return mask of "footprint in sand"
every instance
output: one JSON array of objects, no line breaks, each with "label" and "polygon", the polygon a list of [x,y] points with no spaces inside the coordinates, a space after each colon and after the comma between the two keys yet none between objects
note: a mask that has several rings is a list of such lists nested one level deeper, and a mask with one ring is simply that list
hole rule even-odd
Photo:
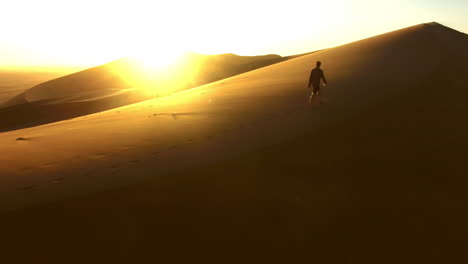
[{"label": "footprint in sand", "polygon": [[24,167],[23,166],[22,171],[27,172],[31,171],[34,169],[31,167]]},{"label": "footprint in sand", "polygon": [[90,159],[98,160],[99,159],[104,159],[106,156],[106,154],[102,153],[97,153],[95,154],[90,156]]},{"label": "footprint in sand", "polygon": [[53,179],[49,182],[53,184],[58,184],[63,182],[64,180],[64,178],[62,177],[58,177]]},{"label": "footprint in sand", "polygon": [[19,188],[19,190],[24,191],[30,191],[36,188],[36,186],[34,185],[29,185]]},{"label": "footprint in sand", "polygon": [[42,164],[41,167],[44,168],[52,168],[58,166],[58,164],[54,163],[44,163],[46,164]]},{"label": "footprint in sand", "polygon": [[128,146],[127,146],[120,147],[120,150],[123,151],[127,151],[131,149],[133,147]]},{"label": "footprint in sand", "polygon": [[30,138],[24,137],[19,137],[15,139],[17,140],[15,141],[25,141],[30,140]]}]

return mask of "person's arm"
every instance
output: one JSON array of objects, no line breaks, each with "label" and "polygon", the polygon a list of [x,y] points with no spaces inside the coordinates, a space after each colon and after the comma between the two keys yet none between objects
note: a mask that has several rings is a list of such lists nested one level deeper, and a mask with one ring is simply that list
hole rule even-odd
[{"label": "person's arm", "polygon": [[308,88],[310,88],[312,81],[312,77],[313,71],[311,71],[309,79]]},{"label": "person's arm", "polygon": [[326,85],[327,83],[325,76],[322,70],[322,76],[321,76],[324,84]]}]

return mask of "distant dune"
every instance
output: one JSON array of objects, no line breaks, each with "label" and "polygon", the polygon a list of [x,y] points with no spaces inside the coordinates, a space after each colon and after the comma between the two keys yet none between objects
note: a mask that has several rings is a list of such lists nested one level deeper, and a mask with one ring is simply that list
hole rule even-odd
[{"label": "distant dune", "polygon": [[276,55],[252,56],[240,56],[232,54],[208,55],[189,53],[179,60],[179,64],[163,72],[149,69],[139,60],[126,58],[118,60],[42,83],[20,93],[6,102],[0,112],[0,131],[5,131],[48,123],[102,111],[156,97],[164,96],[172,93],[212,82],[289,59]]},{"label": "distant dune", "polygon": [[[468,36],[436,23],[426,23],[302,56],[171,95],[65,121],[0,134],[0,143],[4,155],[0,155],[0,246],[4,263],[189,263],[203,261],[222,263],[457,263],[465,258],[468,233],[466,158],[468,147],[468,103]],[[314,107],[307,104],[306,92],[309,73],[317,60],[321,60],[329,83],[326,104]]]},{"label": "distant dune", "polygon": [[72,72],[72,68],[59,69],[53,68],[54,69],[40,67],[20,68],[13,68],[0,68],[0,108],[8,101],[12,98],[20,94],[31,87],[46,81],[60,77],[68,74]]}]

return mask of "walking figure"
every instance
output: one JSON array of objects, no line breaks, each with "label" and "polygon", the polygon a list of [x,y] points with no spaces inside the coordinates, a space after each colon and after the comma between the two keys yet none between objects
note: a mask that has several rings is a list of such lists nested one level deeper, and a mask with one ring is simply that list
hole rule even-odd
[{"label": "walking figure", "polygon": [[310,105],[315,97],[315,96],[320,95],[320,87],[321,81],[322,79],[325,87],[327,83],[327,82],[325,78],[324,73],[322,69],[320,69],[321,63],[320,61],[316,61],[316,66],[311,72],[309,80],[308,88],[311,88],[311,84],[313,88],[313,89],[309,97],[309,103]]}]

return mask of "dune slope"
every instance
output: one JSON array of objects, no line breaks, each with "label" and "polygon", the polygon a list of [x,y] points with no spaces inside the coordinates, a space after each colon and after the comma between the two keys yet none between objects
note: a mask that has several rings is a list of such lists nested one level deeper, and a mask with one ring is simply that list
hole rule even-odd
[{"label": "dune slope", "polygon": [[34,67],[30,68],[21,68],[7,67],[5,68],[0,68],[0,107],[1,107],[12,98],[20,94],[26,90],[37,84],[41,83],[45,81],[69,74],[71,72],[76,71],[76,67],[65,68],[63,69]]},{"label": "dune slope", "polygon": [[48,81],[21,92],[6,102],[0,110],[0,132],[35,126],[72,118],[102,111],[157,97],[165,96],[175,92],[195,87],[289,59],[278,55],[248,56],[240,56],[233,54],[207,55],[188,53],[166,69],[159,69],[135,59],[125,58]]},{"label": "dune slope", "polygon": [[[293,59],[173,95],[70,120],[1,134],[0,143],[6,154],[0,157],[1,249],[9,248],[2,257],[17,263],[43,262],[52,263],[125,263],[168,262],[183,263],[207,259],[211,262],[276,263],[317,262],[324,263],[455,263],[464,257],[463,249],[467,242],[467,202],[464,157],[468,148],[468,127],[464,121],[468,114],[468,107],[464,101],[467,94],[468,37],[434,22],[404,29]],[[312,108],[306,104],[306,88],[309,70],[320,59],[329,81],[327,104]]]}]

